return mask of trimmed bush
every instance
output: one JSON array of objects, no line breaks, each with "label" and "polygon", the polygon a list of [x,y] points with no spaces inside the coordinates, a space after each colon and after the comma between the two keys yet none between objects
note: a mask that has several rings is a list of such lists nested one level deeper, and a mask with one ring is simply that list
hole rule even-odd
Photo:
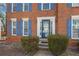
[{"label": "trimmed bush", "polygon": [[60,55],[66,50],[68,43],[68,38],[66,36],[60,35],[49,35],[48,38],[48,43],[49,49],[52,53],[54,55]]},{"label": "trimmed bush", "polygon": [[34,37],[29,36],[25,37],[22,37],[21,41],[22,43],[23,48],[26,54],[31,53],[38,50],[38,48],[39,38],[38,37]]}]

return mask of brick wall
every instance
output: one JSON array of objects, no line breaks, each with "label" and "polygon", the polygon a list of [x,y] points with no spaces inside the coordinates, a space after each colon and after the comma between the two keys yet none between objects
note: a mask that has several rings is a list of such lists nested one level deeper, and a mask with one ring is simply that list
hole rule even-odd
[{"label": "brick wall", "polygon": [[[68,7],[67,4],[63,3],[65,4],[61,3],[62,4],[56,4],[55,8],[51,10],[47,11],[39,11],[38,8],[37,3],[33,3],[32,6],[32,11],[30,12],[16,12],[10,13],[12,12],[7,12],[7,23],[9,23],[12,17],[13,18],[17,18],[19,22],[21,18],[25,18],[29,17],[31,19],[32,23],[32,35],[35,35],[33,36],[37,35],[36,32],[37,34],[36,30],[37,32],[37,17],[43,17],[52,16],[56,16],[55,20],[56,22],[56,28],[55,26],[56,30],[56,33],[64,35],[67,35],[67,20],[73,15],[79,15],[79,8],[77,7]],[[10,38],[8,38],[8,41],[11,41],[9,40],[13,41],[17,41],[22,37],[18,36],[16,37],[12,38],[14,37]],[[10,25],[7,25],[7,35],[11,35],[10,34],[8,30],[8,26]],[[73,39],[71,42],[71,39],[69,43],[70,45],[73,44],[72,41],[77,42],[76,40],[74,41]],[[7,4],[7,7],[9,7],[9,4]],[[18,28],[19,30],[19,27]]]}]

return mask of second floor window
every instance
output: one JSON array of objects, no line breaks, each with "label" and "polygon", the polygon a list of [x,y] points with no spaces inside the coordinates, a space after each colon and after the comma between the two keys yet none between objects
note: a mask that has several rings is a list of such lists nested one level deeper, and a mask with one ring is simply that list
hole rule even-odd
[{"label": "second floor window", "polygon": [[11,6],[11,10],[12,12],[16,11],[20,11],[25,12],[26,11],[30,11],[32,8],[30,3],[12,3]]},{"label": "second floor window", "polygon": [[13,11],[16,11],[16,3],[14,3],[13,6]]},{"label": "second floor window", "polygon": [[49,3],[44,3],[42,4],[41,5],[41,10],[50,10],[51,8],[51,4]]},{"label": "second floor window", "polygon": [[24,11],[29,11],[29,3],[25,3],[23,4],[24,6]]},{"label": "second floor window", "polygon": [[79,7],[79,3],[72,3],[72,7]]}]

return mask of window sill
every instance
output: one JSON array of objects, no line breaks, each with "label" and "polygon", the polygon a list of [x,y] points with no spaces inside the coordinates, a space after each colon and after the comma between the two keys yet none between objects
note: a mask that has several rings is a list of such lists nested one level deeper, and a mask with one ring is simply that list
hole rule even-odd
[{"label": "window sill", "polygon": [[74,40],[79,40],[79,38],[70,38]]},{"label": "window sill", "polygon": [[79,6],[72,6],[72,8],[79,8]]}]

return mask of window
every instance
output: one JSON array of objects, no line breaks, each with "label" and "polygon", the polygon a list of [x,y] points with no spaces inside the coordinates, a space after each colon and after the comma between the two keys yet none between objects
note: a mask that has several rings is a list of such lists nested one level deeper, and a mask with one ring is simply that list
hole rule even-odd
[{"label": "window", "polygon": [[29,3],[24,3],[23,6],[23,11],[29,11]]},{"label": "window", "polygon": [[16,11],[16,3],[13,3],[13,11]]},{"label": "window", "polygon": [[21,3],[12,3],[11,6],[11,10],[12,12],[17,11],[23,11],[23,4]]},{"label": "window", "polygon": [[11,6],[11,12],[17,11],[16,10],[16,3],[12,3]]},{"label": "window", "polygon": [[28,34],[28,18],[23,18],[23,36],[27,36]]},{"label": "window", "polygon": [[79,16],[72,16],[72,33],[71,31],[72,35],[71,34],[72,38],[73,39],[79,39]]},{"label": "window", "polygon": [[[11,6],[12,6],[11,9],[12,13],[14,11],[29,11],[30,5],[29,3],[12,3]],[[32,8],[32,7],[31,6],[31,8]]]},{"label": "window", "polygon": [[41,10],[50,10],[51,8],[51,4],[49,3],[44,3],[42,4],[41,5]]},{"label": "window", "polygon": [[16,18],[12,18],[11,20],[12,24],[12,35],[14,35],[15,37],[16,33]]},{"label": "window", "polygon": [[72,3],[72,7],[79,7],[79,3]]}]

